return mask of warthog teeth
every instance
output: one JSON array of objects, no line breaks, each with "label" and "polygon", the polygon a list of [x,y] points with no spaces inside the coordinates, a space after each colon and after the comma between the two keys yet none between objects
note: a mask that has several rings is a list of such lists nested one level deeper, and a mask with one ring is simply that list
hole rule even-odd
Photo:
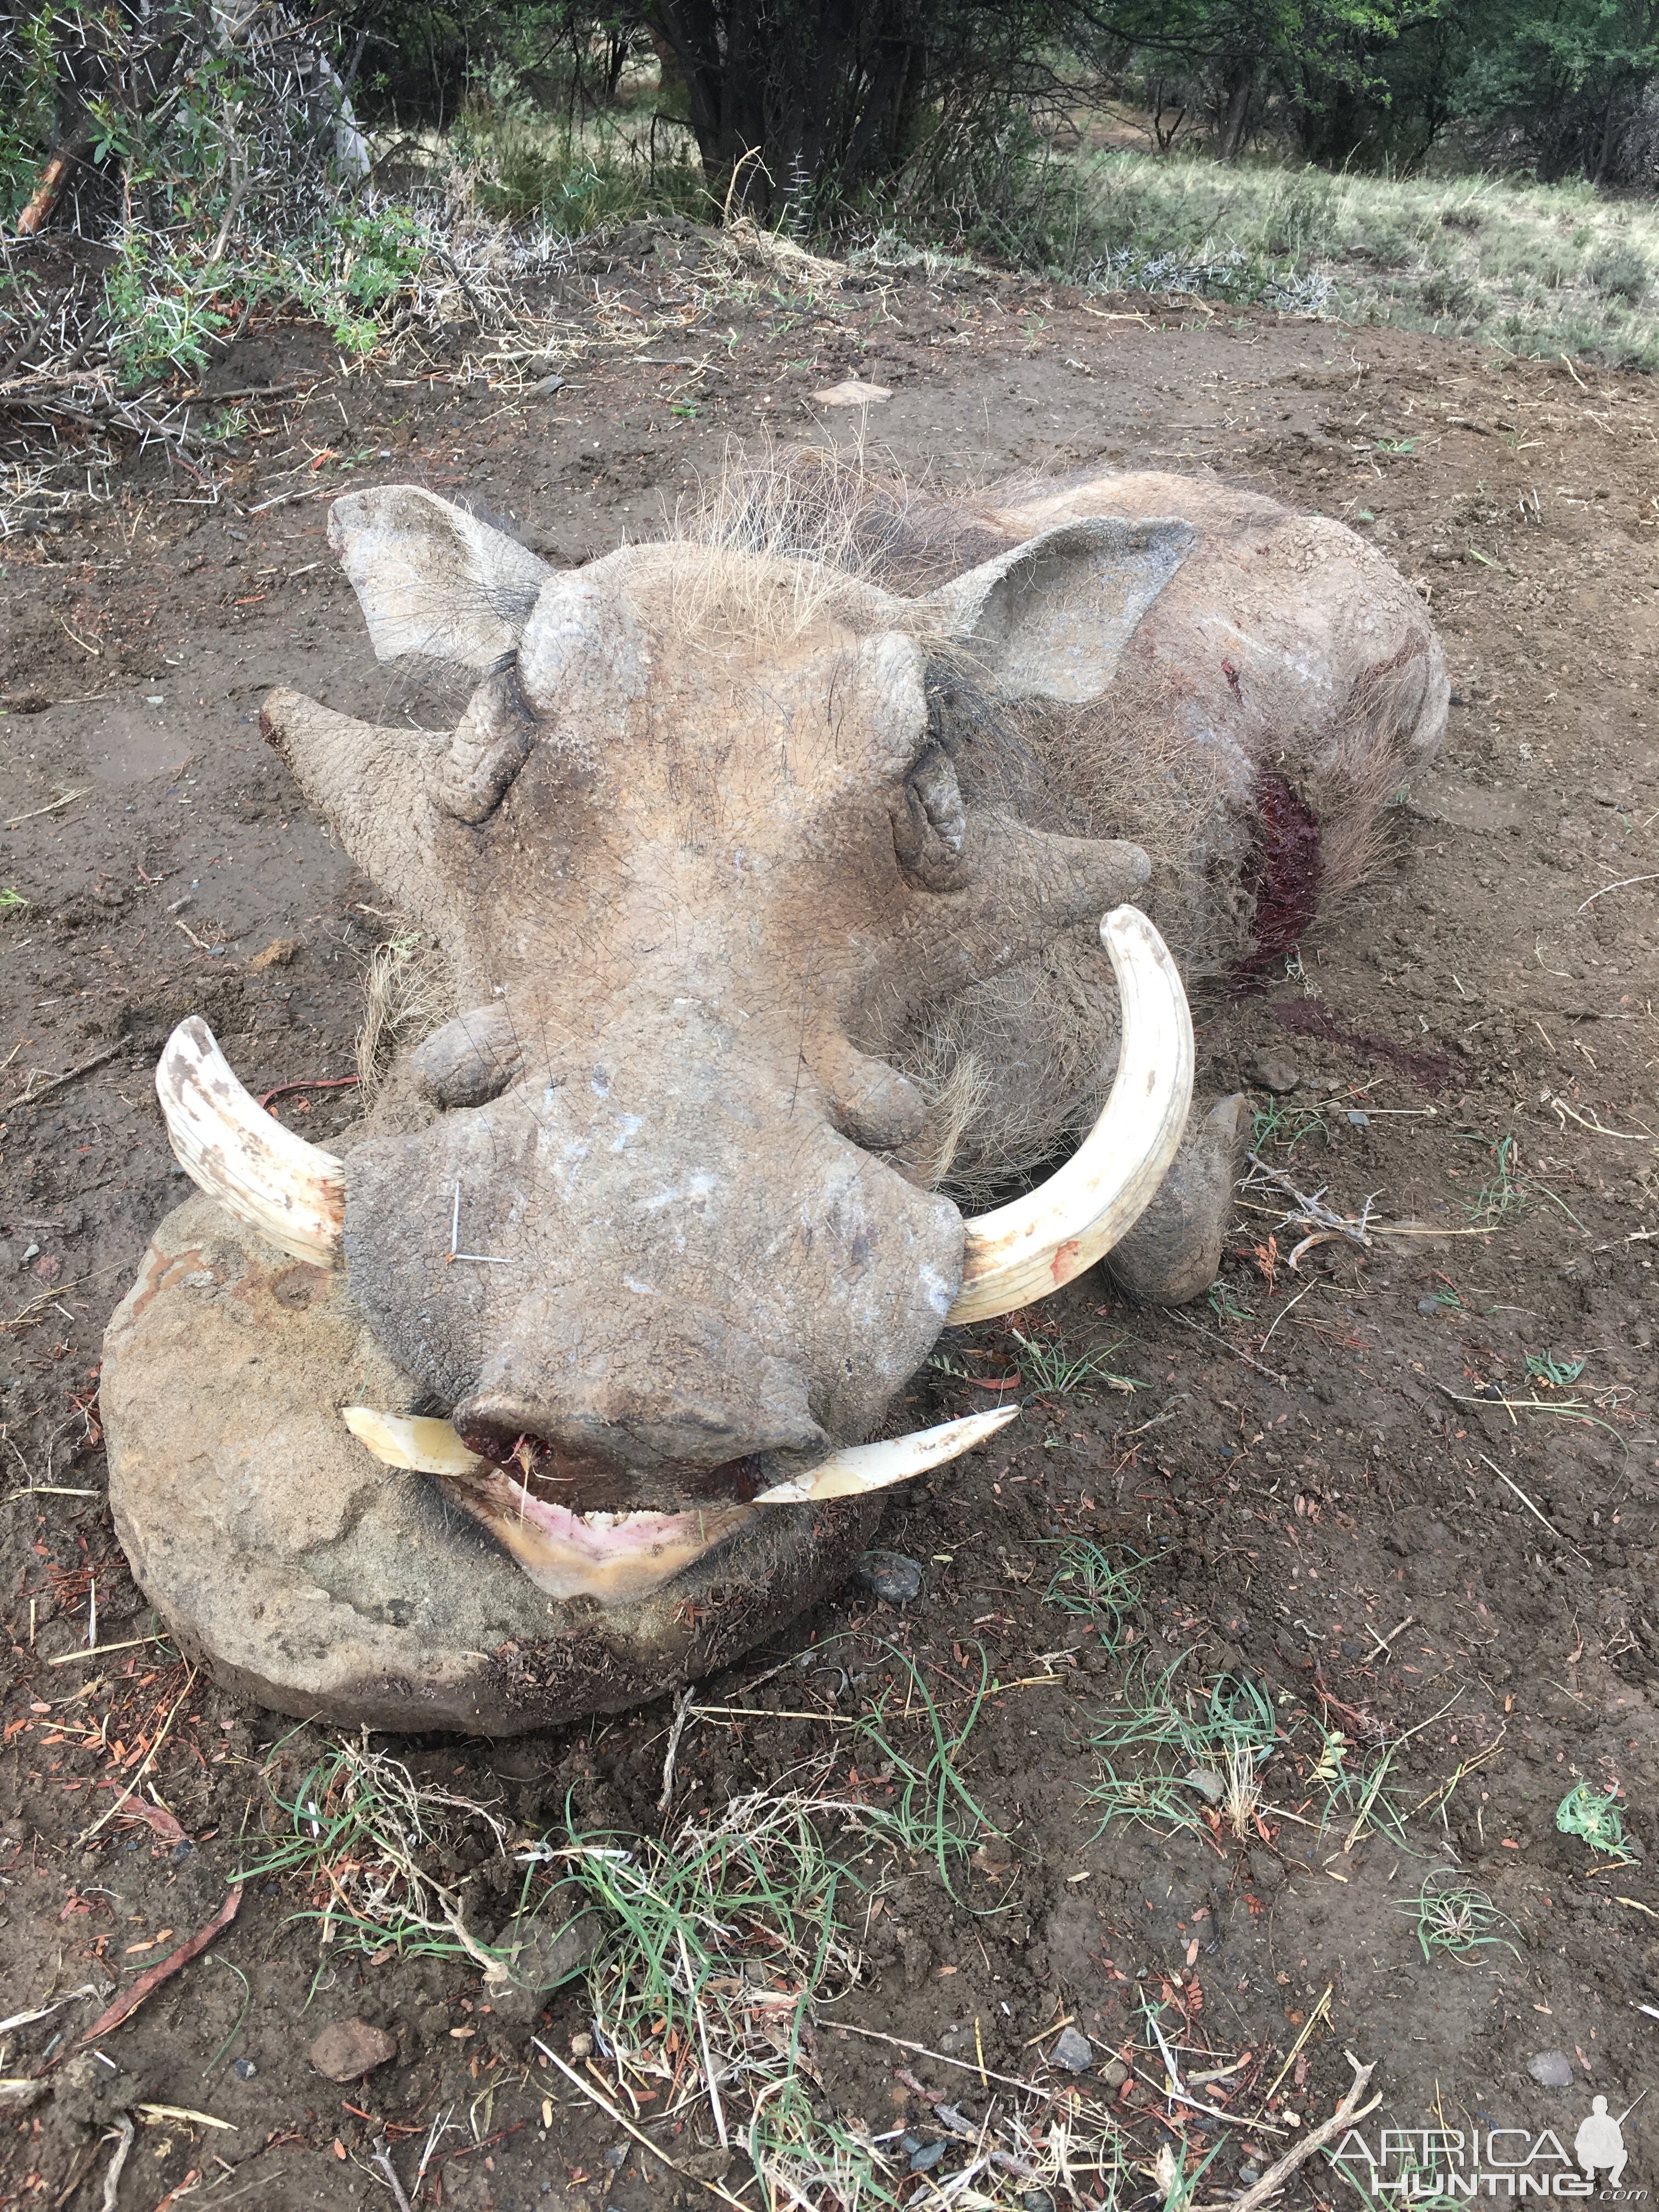
[{"label": "warthog teeth", "polygon": [[1194,1049],[1189,1011],[1174,960],[1156,929],[1139,910],[1124,904],[1103,917],[1099,932],[1115,972],[1121,1006],[1120,1054],[1111,1094],[1098,1120],[1069,1160],[1027,1195],[968,1222],[963,1280],[946,1321],[952,1326],[996,1317],[1051,1294],[1094,1264],[1126,1234],[1149,1204],[1173,1162],[1185,1129],[1193,1088]]},{"label": "warthog teeth", "polygon": [[345,1201],[343,1164],[337,1157],[288,1130],[257,1103],[234,1075],[206,1023],[192,1016],[174,1029],[157,1065],[156,1088],[174,1156],[197,1186],[271,1243],[297,1260],[325,1267],[338,1264]]},{"label": "warthog teeth", "polygon": [[968,1416],[895,1438],[842,1449],[799,1479],[777,1485],[757,1495],[755,1504],[797,1504],[863,1494],[906,1480],[945,1463],[985,1441],[1019,1414],[1019,1407],[1010,1405],[983,1414]]}]

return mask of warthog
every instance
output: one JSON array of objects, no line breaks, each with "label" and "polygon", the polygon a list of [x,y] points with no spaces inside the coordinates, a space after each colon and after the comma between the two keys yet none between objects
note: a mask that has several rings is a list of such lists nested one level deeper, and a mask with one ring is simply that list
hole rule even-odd
[{"label": "warthog", "polygon": [[1440,652],[1414,593],[1347,530],[1205,482],[1094,476],[967,504],[918,500],[810,456],[743,474],[678,534],[558,573],[485,521],[417,488],[386,488],[339,499],[329,526],[380,657],[434,655],[477,674],[459,726],[438,738],[352,720],[287,691],[266,701],[264,732],[356,859],[445,953],[452,1013],[397,1064],[339,1159],[281,1128],[244,1093],[199,1021],[174,1035],[157,1079],[177,1155],[208,1194],[169,1219],[111,1329],[105,1376],[117,1521],[140,1578],[193,1648],[276,1705],[393,1724],[514,1729],[626,1703],[725,1661],[834,1582],[868,1536],[884,1485],[942,1463],[1012,1416],[1006,1410],[867,1444],[945,1326],[1026,1306],[1103,1258],[1137,1297],[1181,1300],[1213,1279],[1236,1163],[1242,1101],[1191,1115],[1193,1035],[1180,976],[1237,981],[1279,954],[1363,864],[1377,804],[1441,732],[1448,696]]}]

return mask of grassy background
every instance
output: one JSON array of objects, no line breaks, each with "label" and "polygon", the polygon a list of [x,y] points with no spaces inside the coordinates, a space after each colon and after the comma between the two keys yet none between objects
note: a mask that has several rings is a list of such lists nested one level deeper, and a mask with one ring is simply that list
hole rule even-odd
[{"label": "grassy background", "polygon": [[1191,293],[1369,324],[1392,324],[1471,337],[1519,354],[1548,356],[1565,353],[1623,368],[1659,367],[1659,212],[1651,203],[1606,199],[1587,185],[1534,185],[1483,178],[1407,180],[1334,174],[1313,169],[1111,152],[1080,165],[1074,178],[1080,204],[1076,276],[1098,285]]}]

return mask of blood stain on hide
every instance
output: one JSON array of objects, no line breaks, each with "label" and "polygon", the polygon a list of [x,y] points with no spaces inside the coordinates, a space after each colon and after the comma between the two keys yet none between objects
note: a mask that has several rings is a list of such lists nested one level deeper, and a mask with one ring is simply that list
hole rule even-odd
[{"label": "blood stain on hide", "polygon": [[1314,921],[1317,908],[1321,872],[1320,829],[1317,817],[1280,773],[1264,769],[1258,777],[1255,809],[1259,827],[1256,846],[1244,872],[1244,886],[1255,897],[1253,931],[1256,949],[1237,963],[1232,978],[1236,988],[1261,988],[1267,971],[1291,952]]}]

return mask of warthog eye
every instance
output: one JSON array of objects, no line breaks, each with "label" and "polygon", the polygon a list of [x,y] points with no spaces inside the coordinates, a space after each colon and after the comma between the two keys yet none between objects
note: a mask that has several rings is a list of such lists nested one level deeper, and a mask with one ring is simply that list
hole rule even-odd
[{"label": "warthog eye", "polygon": [[951,758],[940,745],[928,745],[905,778],[900,805],[894,809],[894,842],[899,865],[907,880],[919,888],[939,892],[959,887],[965,877],[966,820],[961,791]]}]

